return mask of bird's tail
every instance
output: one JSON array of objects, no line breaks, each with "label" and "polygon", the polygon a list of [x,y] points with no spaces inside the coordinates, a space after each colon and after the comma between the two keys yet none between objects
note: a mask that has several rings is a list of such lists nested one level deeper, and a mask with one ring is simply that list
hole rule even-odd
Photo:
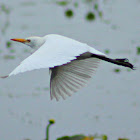
[{"label": "bird's tail", "polygon": [[133,64],[131,64],[127,58],[117,59],[113,59],[103,56],[101,56],[93,54],[92,57],[95,57],[105,61],[119,65],[130,68],[134,70],[135,70],[135,68]]}]

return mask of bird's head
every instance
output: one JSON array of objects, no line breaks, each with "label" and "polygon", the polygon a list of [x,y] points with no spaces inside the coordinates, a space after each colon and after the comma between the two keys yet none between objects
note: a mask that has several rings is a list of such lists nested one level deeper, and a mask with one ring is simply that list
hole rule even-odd
[{"label": "bird's head", "polygon": [[16,41],[27,45],[31,47],[32,48],[38,49],[36,48],[38,48],[45,43],[45,42],[44,38],[40,37],[39,37],[33,36],[35,37],[29,37],[24,39],[20,38],[11,39],[12,41]]}]

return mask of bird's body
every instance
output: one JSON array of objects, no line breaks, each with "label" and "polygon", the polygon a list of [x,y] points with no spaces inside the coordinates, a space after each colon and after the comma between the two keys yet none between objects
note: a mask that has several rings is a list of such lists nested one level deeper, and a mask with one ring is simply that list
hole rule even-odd
[{"label": "bird's body", "polygon": [[24,39],[13,39],[11,40],[21,42],[29,46],[35,50],[33,54],[32,54],[24,60],[21,63],[18,67],[11,72],[8,76],[16,75],[16,74],[36,69],[45,68],[49,68],[51,72],[50,84],[51,98],[51,99],[56,98],[56,100],[59,100],[59,96],[60,96],[65,99],[65,95],[69,95],[69,96],[74,92],[75,92],[80,88],[84,86],[91,77],[94,72],[98,66],[100,60],[104,60],[115,64],[124,66],[133,69],[133,65],[124,59],[113,59],[109,58],[103,53],[89,46],[88,45],[77,41],[63,36],[53,34],[42,37],[31,37]]}]

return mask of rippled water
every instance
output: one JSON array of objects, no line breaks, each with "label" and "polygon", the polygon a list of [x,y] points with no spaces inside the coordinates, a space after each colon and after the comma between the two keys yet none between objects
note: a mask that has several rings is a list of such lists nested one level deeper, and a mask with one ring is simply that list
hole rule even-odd
[{"label": "rippled water", "polygon": [[[137,55],[136,48],[140,43],[140,20],[139,16],[140,10],[140,1],[136,0],[129,0],[105,1],[102,7],[104,15],[104,19],[97,18],[97,20],[93,22],[89,22],[85,20],[85,15],[89,8],[82,3],[80,5],[77,9],[74,9],[74,17],[71,19],[64,17],[64,11],[70,6],[62,7],[56,4],[43,0],[39,1],[11,0],[1,0],[0,2],[10,8],[10,14],[8,15],[1,14],[0,28],[3,28],[7,21],[6,16],[9,16],[9,26],[5,29],[5,33],[0,33],[0,75],[4,75],[10,72],[25,58],[29,55],[30,48],[18,43],[12,43],[14,59],[6,59],[5,55],[11,55],[10,50],[6,48],[5,42],[9,41],[10,38],[23,38],[34,35],[42,36],[54,33],[70,37],[89,44],[90,45],[103,52],[109,50],[109,56],[113,58],[128,58],[138,69],[134,71],[129,71],[128,69],[103,62],[102,63],[96,74],[86,87],[82,89],[67,100],[58,102],[50,100],[49,89],[49,77],[48,70],[42,70],[29,72],[8,78],[9,79],[0,79],[0,139],[5,140],[22,140],[25,138],[29,138],[33,140],[42,140],[45,136],[45,128],[49,118],[53,118],[56,120],[56,124],[51,128],[51,140],[54,140],[58,137],[65,135],[72,135],[80,133],[87,134],[107,134],[110,140],[116,139],[119,137],[127,137],[133,140],[139,140],[140,136],[140,86],[139,80],[140,70],[140,55]],[[114,68],[119,68],[120,72],[118,73],[114,72]]]}]

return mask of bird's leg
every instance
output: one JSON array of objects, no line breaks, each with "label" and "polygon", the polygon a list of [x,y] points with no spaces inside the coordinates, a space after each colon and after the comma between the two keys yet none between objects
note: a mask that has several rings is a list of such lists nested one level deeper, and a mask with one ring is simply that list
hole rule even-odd
[{"label": "bird's leg", "polygon": [[112,59],[107,57],[94,54],[93,53],[91,57],[95,57],[102,60],[112,63],[126,67],[128,67],[134,70],[135,68],[133,64],[131,64],[127,58],[117,59]]}]

